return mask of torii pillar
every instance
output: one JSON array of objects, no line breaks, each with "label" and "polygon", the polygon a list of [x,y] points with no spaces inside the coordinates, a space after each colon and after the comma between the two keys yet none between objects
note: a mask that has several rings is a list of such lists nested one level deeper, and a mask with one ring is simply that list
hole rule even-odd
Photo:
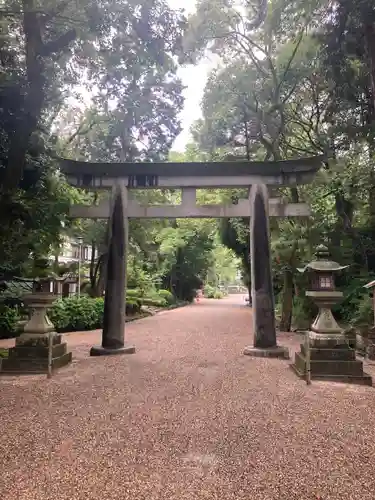
[{"label": "torii pillar", "polygon": [[272,280],[271,261],[269,226],[269,218],[268,211],[269,203],[267,186],[263,184],[253,184],[250,190],[249,199],[251,205],[250,232],[251,264],[251,283],[253,314],[253,323],[254,345],[245,348],[244,353],[246,355],[257,357],[269,357],[289,359],[289,353],[288,349],[277,345],[276,333],[274,297]]},{"label": "torii pillar", "polygon": [[112,208],[108,228],[108,239],[107,272],[104,305],[104,316],[103,321],[102,342],[101,346],[95,346],[90,349],[90,356],[126,354],[131,354],[135,353],[135,346],[126,344],[124,340],[125,322],[126,282],[127,253],[128,235],[127,199],[127,189],[122,181],[118,181],[114,187],[112,195]]}]

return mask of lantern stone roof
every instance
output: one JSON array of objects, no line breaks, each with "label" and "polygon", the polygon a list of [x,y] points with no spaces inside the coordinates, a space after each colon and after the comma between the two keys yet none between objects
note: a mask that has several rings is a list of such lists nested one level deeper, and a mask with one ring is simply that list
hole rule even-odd
[{"label": "lantern stone roof", "polygon": [[338,263],[329,259],[330,255],[328,248],[324,245],[319,245],[316,250],[316,260],[312,261],[302,268],[298,268],[298,271],[302,273],[307,270],[332,272],[339,271],[349,267],[348,265],[342,266]]}]

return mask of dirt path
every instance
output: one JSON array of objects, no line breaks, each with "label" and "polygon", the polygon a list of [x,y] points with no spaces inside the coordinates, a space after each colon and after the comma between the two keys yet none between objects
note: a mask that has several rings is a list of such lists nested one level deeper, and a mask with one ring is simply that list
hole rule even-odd
[{"label": "dirt path", "polygon": [[[185,500],[202,499],[239,500],[317,500],[373,500],[375,496],[375,388],[316,382],[308,387],[292,373],[286,361],[250,358],[242,355],[243,346],[250,344],[251,310],[243,306],[242,296],[234,296],[220,301],[203,301],[199,304],[167,312],[126,325],[128,340],[136,344],[137,353],[131,356],[96,358],[88,357],[89,347],[100,340],[99,332],[67,335],[75,362],[48,380],[43,376],[0,378],[0,499],[5,500]],[[296,348],[297,340],[291,335],[281,337],[280,343]]]}]

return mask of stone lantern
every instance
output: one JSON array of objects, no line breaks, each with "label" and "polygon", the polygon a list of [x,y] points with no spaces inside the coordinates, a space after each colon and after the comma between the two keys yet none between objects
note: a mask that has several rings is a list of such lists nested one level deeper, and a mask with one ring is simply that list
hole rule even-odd
[{"label": "stone lantern", "polygon": [[[372,378],[363,372],[363,363],[356,359],[355,350],[349,347],[344,331],[337,323],[330,309],[342,299],[343,293],[335,289],[334,273],[347,268],[331,260],[328,249],[323,245],[319,245],[316,250],[316,259],[298,271],[309,273],[310,281],[310,290],[305,293],[315,302],[319,309],[317,316],[307,333],[310,352],[310,364],[311,378],[343,382],[351,382],[372,385]],[[306,373],[306,344],[301,346],[301,351],[295,355],[295,362],[292,366],[299,376],[304,377]]]},{"label": "stone lantern", "polygon": [[54,294],[50,292],[51,283],[53,286],[53,278],[46,277],[34,280],[32,293],[23,296],[23,302],[27,305],[30,310],[30,317],[24,327],[22,334],[17,338],[15,347],[9,349],[8,358],[3,359],[1,367],[1,373],[47,373],[48,369],[48,355],[50,335],[52,335],[52,369],[60,367],[70,363],[72,359],[72,353],[67,351],[67,344],[62,341],[62,335],[57,334],[54,330],[54,326],[48,317],[47,312],[57,298]]}]

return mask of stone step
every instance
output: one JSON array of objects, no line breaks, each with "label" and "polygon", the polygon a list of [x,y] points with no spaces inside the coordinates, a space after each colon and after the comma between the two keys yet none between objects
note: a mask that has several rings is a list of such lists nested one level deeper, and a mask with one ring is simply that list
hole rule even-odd
[{"label": "stone step", "polygon": [[[48,347],[49,341],[48,335],[34,338],[30,337],[26,338],[21,335],[16,339],[16,347]],[[52,345],[58,345],[62,343],[62,334],[58,334],[54,333],[52,340]]]},{"label": "stone step", "polygon": [[[338,360],[311,360],[310,367],[312,377],[315,375],[328,375],[363,376],[363,363],[359,360],[344,361]],[[297,353],[295,357],[295,364],[299,371],[305,373],[306,360],[305,356],[301,353]]]},{"label": "stone step", "polygon": [[[4,358],[2,361],[0,374],[4,374],[35,373],[35,374],[42,373],[47,373],[48,369],[48,358],[24,358],[15,357],[11,358]],[[52,359],[52,368],[53,370],[69,364],[72,359],[72,352],[68,352],[63,355]]]},{"label": "stone step", "polygon": [[[34,347],[24,346],[18,346],[10,348],[8,356],[10,358],[24,358],[22,359],[31,358],[48,358],[48,347],[39,345]],[[53,345],[52,350],[52,358],[57,358],[66,354],[67,350],[67,344],[65,343]]]},{"label": "stone step", "polygon": [[[340,348],[332,348],[328,349],[320,348],[310,348],[310,359],[312,360],[349,361],[354,361],[356,358],[355,350],[348,348],[344,349]],[[306,349],[304,344],[301,344],[301,352],[305,357],[306,353]]]},{"label": "stone step", "polygon": [[[322,381],[343,383],[347,383],[361,385],[372,386],[372,377],[364,372],[361,376],[337,375],[311,375],[311,380]],[[305,372],[300,371],[300,370],[295,364],[289,365],[293,370],[300,378],[304,379],[306,375]]]}]

